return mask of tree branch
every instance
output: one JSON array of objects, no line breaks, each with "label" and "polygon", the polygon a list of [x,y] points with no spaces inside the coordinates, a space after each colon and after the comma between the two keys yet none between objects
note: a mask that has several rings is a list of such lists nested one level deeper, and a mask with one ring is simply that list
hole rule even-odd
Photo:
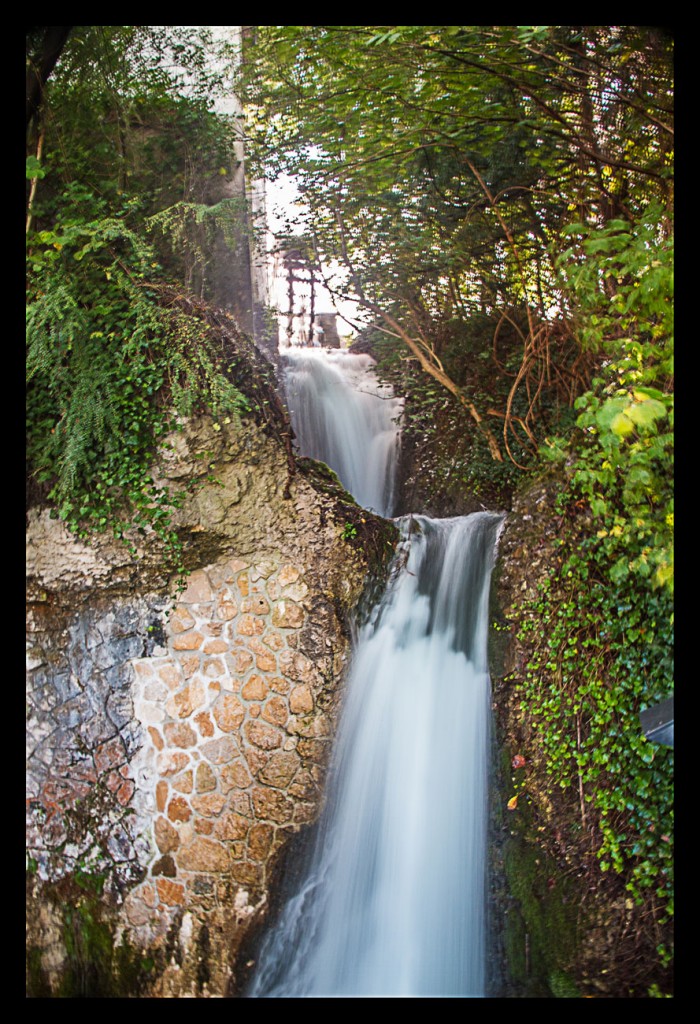
[{"label": "tree branch", "polygon": [[[486,440],[493,459],[502,463],[503,458],[494,436],[483,420],[475,406],[442,368],[435,356],[430,347],[424,342],[412,338],[391,315],[365,296],[359,279],[350,260],[346,242],[344,227],[340,210],[336,208],[336,221],[340,234],[342,256],[357,296],[341,294],[342,298],[355,302],[379,316],[392,330],[399,339],[403,341],[418,360],[422,368],[452,394],[469,412]],[[324,276],[324,284],[328,285]]]}]

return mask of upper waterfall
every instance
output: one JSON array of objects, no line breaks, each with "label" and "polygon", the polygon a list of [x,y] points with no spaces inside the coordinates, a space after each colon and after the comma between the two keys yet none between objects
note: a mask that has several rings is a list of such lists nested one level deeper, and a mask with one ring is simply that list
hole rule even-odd
[{"label": "upper waterfall", "polygon": [[396,468],[399,440],[399,419],[402,407],[401,401],[393,397],[390,387],[380,384],[372,372],[373,361],[369,355],[352,354],[342,350],[296,349],[285,350],[282,358],[285,394],[300,454],[322,461],[335,471],[343,485],[363,507],[384,516],[390,516],[394,513]]}]

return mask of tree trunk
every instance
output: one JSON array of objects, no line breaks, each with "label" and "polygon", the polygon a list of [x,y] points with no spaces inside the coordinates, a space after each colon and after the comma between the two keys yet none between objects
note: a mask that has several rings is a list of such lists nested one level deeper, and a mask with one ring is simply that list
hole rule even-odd
[{"label": "tree trunk", "polygon": [[64,47],[73,26],[60,26],[58,27],[46,27],[40,52],[28,60],[26,76],[26,129],[28,133],[32,121],[38,113],[43,97],[44,88]]}]

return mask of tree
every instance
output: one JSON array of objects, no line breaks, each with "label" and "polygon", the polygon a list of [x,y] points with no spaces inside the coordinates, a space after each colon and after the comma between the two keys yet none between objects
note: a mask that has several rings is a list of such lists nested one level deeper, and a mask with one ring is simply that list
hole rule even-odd
[{"label": "tree", "polygon": [[28,47],[36,42],[37,36],[42,33],[40,45],[33,54],[27,54],[26,88],[26,126],[28,132],[32,122],[37,115],[42,102],[44,88],[62,52],[72,28],[71,26],[32,28],[27,35]]},{"label": "tree", "polygon": [[[634,195],[668,197],[671,125],[669,42],[653,30],[621,28],[403,27],[261,27],[244,63],[244,87],[261,171],[296,175],[310,209],[318,263],[343,265],[354,297],[408,346],[426,371],[463,401],[465,380],[457,378],[440,353],[441,325],[450,322],[453,337],[477,311],[491,315],[495,336],[507,322],[521,345],[517,364],[508,352],[502,369],[513,376],[500,411],[507,451],[514,431],[533,449],[535,421],[547,413],[544,391],[554,388],[569,403],[586,384],[593,367],[572,339],[565,302],[551,255],[560,228],[574,210],[600,224],[630,204],[630,181],[640,183]],[[483,425],[484,415],[471,400],[472,413]]]},{"label": "tree", "polygon": [[[190,290],[205,291],[206,234],[240,220],[238,204],[220,191],[230,158],[231,124],[211,107],[224,75],[220,65],[212,70],[209,34],[167,28],[93,26],[74,28],[59,56],[51,30],[43,38],[35,81],[41,82],[42,114],[37,154],[31,138],[26,172],[31,183],[27,228],[27,448],[30,494],[46,501],[71,529],[86,537],[106,529],[123,538],[131,529],[156,531],[174,566],[181,568],[181,547],[170,526],[170,513],[179,498],[156,485],[151,468],[157,448],[179,415],[206,408],[216,417],[234,417],[249,408],[207,317],[187,313],[180,294],[167,286],[178,279]],[[48,83],[49,53],[54,57],[53,72]]]}]

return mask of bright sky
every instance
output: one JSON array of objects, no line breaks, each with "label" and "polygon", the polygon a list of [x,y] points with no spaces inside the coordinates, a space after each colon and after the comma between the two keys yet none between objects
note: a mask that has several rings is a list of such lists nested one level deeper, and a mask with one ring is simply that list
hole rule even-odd
[{"label": "bright sky", "polygon": [[[266,183],[266,206],[268,227],[272,235],[291,230],[304,231],[306,210],[293,180],[287,176],[283,176],[273,183]],[[339,301],[336,308],[328,291],[318,282],[316,288],[316,311],[320,313],[329,312],[337,312],[354,322],[358,319],[359,308],[355,302]],[[282,293],[274,297],[280,309],[284,310],[287,304],[286,285]],[[339,334],[356,333],[344,320],[339,320],[338,325]],[[332,265],[324,269],[329,279],[339,274],[340,269],[339,265]]]},{"label": "bright sky", "polygon": [[[293,180],[286,175],[273,182],[265,182],[265,204],[267,228],[271,235],[293,231],[303,231],[306,210]],[[359,307],[353,302],[339,301],[336,308],[330,295],[319,280],[316,287],[316,312],[321,313],[336,312],[354,322],[358,319]],[[229,40],[240,41],[239,28],[228,26],[208,26],[214,35]],[[217,102],[217,107],[222,113],[240,114],[240,105],[233,94]],[[281,311],[287,308],[286,287],[277,282],[278,294],[271,295],[271,300]],[[338,325],[339,334],[357,333],[345,320],[339,318]],[[339,278],[340,266],[332,265],[324,270],[327,276]]]}]

